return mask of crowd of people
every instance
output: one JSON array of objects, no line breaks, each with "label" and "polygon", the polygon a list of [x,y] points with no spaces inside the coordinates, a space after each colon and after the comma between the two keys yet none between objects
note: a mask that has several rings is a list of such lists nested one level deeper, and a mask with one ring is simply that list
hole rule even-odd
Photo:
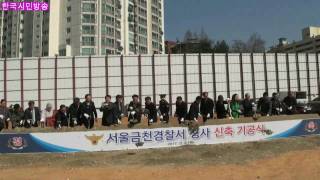
[{"label": "crowd of people", "polygon": [[[284,101],[280,101],[278,93],[273,93],[271,98],[266,91],[257,102],[251,98],[249,93],[245,94],[245,98],[241,100],[239,94],[234,94],[231,99],[225,99],[221,94],[218,98],[216,102],[208,96],[208,91],[201,94],[203,95],[197,97],[188,110],[188,105],[181,96],[176,98],[176,111],[173,113],[170,112],[171,106],[167,100],[165,94],[160,95],[160,101],[158,107],[149,96],[145,98],[145,106],[143,108],[138,95],[132,95],[132,101],[127,105],[124,104],[124,99],[122,95],[116,95],[116,102],[112,102],[112,97],[108,94],[99,109],[102,113],[102,126],[115,126],[121,124],[124,117],[128,117],[129,127],[133,127],[136,124],[140,123],[143,115],[148,119],[148,124],[151,125],[159,120],[163,123],[169,123],[171,114],[175,117],[179,124],[183,124],[187,121],[193,121],[198,122],[198,118],[202,118],[204,123],[214,118],[215,114],[217,119],[226,119],[224,118],[237,119],[242,115],[245,117],[254,117],[258,113],[262,116],[280,115],[281,113],[292,114],[296,113],[297,100],[290,91]],[[58,128],[67,127],[84,126],[88,129],[93,128],[98,116],[97,109],[92,99],[92,94],[87,94],[83,103],[79,98],[74,98],[73,102],[70,106],[60,105],[59,110],[54,110],[52,104],[48,103],[43,111],[36,107],[34,101],[30,101],[27,108],[24,111],[19,104],[12,105],[8,109],[6,100],[1,100],[0,111],[0,131],[4,128],[9,128],[10,123],[13,129],[17,128],[48,127]]]}]

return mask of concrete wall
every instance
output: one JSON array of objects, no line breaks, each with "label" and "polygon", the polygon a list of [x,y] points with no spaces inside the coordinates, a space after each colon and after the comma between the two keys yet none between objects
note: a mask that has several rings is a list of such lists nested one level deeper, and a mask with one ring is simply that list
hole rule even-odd
[{"label": "concrete wall", "polygon": [[142,98],[150,96],[158,102],[160,94],[167,94],[170,102],[174,103],[177,96],[181,96],[190,103],[203,91],[208,91],[212,98],[222,95],[226,98],[237,92],[241,96],[248,92],[258,99],[266,90],[270,93],[280,91],[297,90],[306,91],[311,100],[319,94],[319,55],[312,54],[208,54],[190,54],[186,55],[156,55],[128,56],[66,57],[48,58],[0,59],[0,98],[6,98],[10,104],[23,102],[25,108],[29,100],[35,100],[43,109],[48,101],[58,107],[61,104],[69,105],[74,97],[82,97],[87,93],[92,93],[97,106],[102,103],[106,94],[113,95],[113,101],[116,94],[124,94],[125,102],[129,104],[132,94],[139,94]]}]

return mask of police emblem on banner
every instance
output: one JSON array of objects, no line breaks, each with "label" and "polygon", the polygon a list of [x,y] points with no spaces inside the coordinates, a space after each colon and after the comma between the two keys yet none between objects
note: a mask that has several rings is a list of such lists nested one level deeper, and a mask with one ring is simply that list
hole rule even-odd
[{"label": "police emblem on banner", "polygon": [[312,120],[310,122],[309,120],[306,124],[305,129],[308,133],[314,133],[316,130],[317,132],[318,126],[317,122],[316,122]]},{"label": "police emblem on banner", "polygon": [[9,139],[8,142],[8,147],[14,150],[21,150],[25,148],[26,146],[27,148],[27,141],[22,137],[13,137]]},{"label": "police emblem on banner", "polygon": [[98,136],[95,134],[91,135],[93,136],[89,136],[85,135],[86,139],[90,141],[92,145],[98,145],[99,141],[104,137],[103,135],[99,136]]}]

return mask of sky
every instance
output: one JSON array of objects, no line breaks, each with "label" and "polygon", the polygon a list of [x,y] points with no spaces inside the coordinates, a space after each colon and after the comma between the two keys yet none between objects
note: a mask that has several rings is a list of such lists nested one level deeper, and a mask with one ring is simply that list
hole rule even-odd
[{"label": "sky", "polygon": [[214,40],[226,40],[231,43],[234,40],[247,40],[252,33],[259,33],[266,42],[266,46],[269,47],[278,43],[278,38],[283,37],[288,38],[289,42],[296,41],[301,39],[301,31],[304,27],[311,26],[320,26],[320,0],[165,0],[165,39],[170,40],[183,39],[185,33],[188,29],[200,32],[202,28],[207,32],[208,36]]}]

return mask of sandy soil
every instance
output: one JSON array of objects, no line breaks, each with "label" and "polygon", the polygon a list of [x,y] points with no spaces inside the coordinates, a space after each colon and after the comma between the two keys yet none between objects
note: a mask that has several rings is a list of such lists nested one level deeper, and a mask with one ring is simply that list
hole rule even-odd
[{"label": "sandy soil", "polygon": [[170,149],[119,152],[97,153],[52,154],[0,155],[0,179],[21,179],[40,180],[44,179],[53,180],[86,180],[90,179],[125,180],[139,180],[143,179],[162,180],[173,180],[177,179],[188,180],[198,179],[205,180],[258,180],[318,180],[320,176],[320,136],[313,137],[288,139],[273,141],[239,144],[233,144],[202,146],[192,146]]}]

